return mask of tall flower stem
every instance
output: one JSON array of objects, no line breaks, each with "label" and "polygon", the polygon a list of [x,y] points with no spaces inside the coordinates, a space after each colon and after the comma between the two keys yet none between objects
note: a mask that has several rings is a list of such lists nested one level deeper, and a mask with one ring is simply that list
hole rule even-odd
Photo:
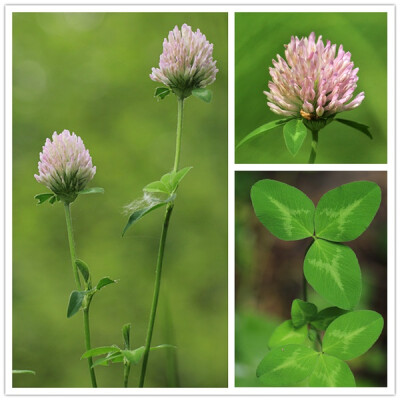
[{"label": "tall flower stem", "polygon": [[308,163],[313,164],[315,161],[318,143],[318,135],[319,131],[317,130],[312,130],[312,136],[311,151]]},{"label": "tall flower stem", "polygon": [[[76,264],[76,255],[75,242],[73,232],[72,220],[71,216],[70,203],[65,202],[64,205],[68,237],[70,252],[72,266],[75,282],[79,291],[82,291],[82,286],[80,281],[78,272]],[[86,351],[91,350],[90,336],[89,313],[89,304],[83,309],[84,319],[84,327],[85,343]],[[88,357],[88,363],[89,369],[92,385],[92,387],[97,387],[95,372],[93,368],[92,369],[93,362],[91,357]]]},{"label": "tall flower stem", "polygon": [[[171,202],[167,206],[163,224],[159,246],[156,268],[156,273],[152,304],[151,309],[145,345],[145,352],[144,352],[142,365],[139,383],[139,387],[144,387],[146,372],[150,349],[154,326],[158,302],[161,281],[161,277],[164,253],[165,246],[169,224],[170,219],[173,209],[175,203]],[[181,140],[183,121],[183,115],[184,99],[179,97],[178,98],[178,111],[177,122],[176,147],[174,165],[173,171],[176,172],[178,170],[181,146]]]}]

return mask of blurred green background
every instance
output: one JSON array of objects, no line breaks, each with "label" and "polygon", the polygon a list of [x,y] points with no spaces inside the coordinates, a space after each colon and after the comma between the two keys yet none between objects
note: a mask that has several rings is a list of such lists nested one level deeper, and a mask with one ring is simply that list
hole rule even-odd
[{"label": "blurred green background", "polygon": [[[163,40],[174,26],[186,23],[201,30],[214,45],[214,55],[219,71],[216,82],[211,86],[214,96],[211,105],[192,97],[186,100],[182,143],[181,166],[194,166],[181,185],[170,225],[165,255],[159,307],[153,339],[154,345],[168,342],[177,345],[177,369],[173,370],[174,358],[163,349],[150,355],[146,386],[223,387],[227,385],[227,13],[13,13],[13,369],[34,369],[37,376],[19,375],[14,377],[14,387],[90,387],[86,361],[79,361],[84,350],[83,321],[81,313],[67,321],[66,312],[69,293],[75,288],[70,263],[64,213],[62,204],[36,206],[33,195],[47,191],[34,180],[41,149],[47,137],[66,128],[81,136],[97,167],[96,176],[89,186],[105,187],[105,195],[80,196],[72,207],[78,257],[87,261],[95,281],[108,275],[120,282],[106,288],[93,299],[91,310],[92,346],[122,344],[121,328],[124,323],[132,322],[134,347],[143,346],[152,297],[156,258],[164,212],[160,209],[148,215],[121,237],[127,218],[123,213],[123,206],[140,197],[144,186],[172,169],[175,149],[177,102],[173,95],[158,103],[153,96],[157,83],[150,80],[151,67],[158,66]],[[117,387],[123,384],[122,365],[96,368],[100,387]],[[139,367],[132,367],[130,385],[138,386]]]},{"label": "blurred green background", "polygon": [[[236,172],[235,187],[235,299],[236,303],[235,334],[235,365],[236,386],[254,387],[260,385],[255,374],[257,366],[268,351],[267,343],[274,329],[283,321],[290,319],[291,304],[294,299],[301,298],[303,265],[304,255],[311,240],[285,241],[280,240],[271,234],[256,217],[250,200],[250,190],[253,184],[262,179],[274,179],[292,185],[306,193],[316,205],[323,194],[336,187],[349,182],[360,180],[369,180],[377,183],[382,189],[382,201],[376,216],[366,231],[358,238],[348,243],[358,257],[362,275],[362,294],[357,309],[373,309],[383,316],[385,323],[384,329],[376,344],[365,354],[349,362],[355,377],[357,386],[386,386],[387,372],[386,358],[387,348],[386,327],[388,323],[387,318],[387,180],[386,172],[336,172]],[[320,296],[308,285],[309,300],[317,305],[318,309],[333,306]]]},{"label": "blurred green background", "polygon": [[[291,36],[308,36],[313,30],[317,36],[322,35],[324,43],[328,40],[338,45],[343,43],[344,51],[351,51],[353,64],[359,68],[356,94],[364,90],[366,96],[362,104],[357,109],[339,114],[343,118],[353,120],[369,126],[373,140],[358,131],[337,122],[332,123],[321,131],[319,141],[316,163],[386,163],[387,127],[387,13],[237,13],[235,19],[235,127],[236,143],[260,125],[281,118],[269,109],[263,90],[268,90],[269,70],[277,54],[284,56],[284,45],[290,42]],[[299,153],[293,158],[286,149],[281,126],[237,149],[235,161],[239,163],[306,163],[311,149],[311,133],[308,134]]]}]

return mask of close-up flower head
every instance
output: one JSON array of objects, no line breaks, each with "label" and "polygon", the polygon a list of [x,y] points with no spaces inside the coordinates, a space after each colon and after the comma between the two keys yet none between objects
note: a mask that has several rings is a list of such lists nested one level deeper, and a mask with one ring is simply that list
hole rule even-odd
[{"label": "close-up flower head", "polygon": [[180,30],[176,25],[173,30],[169,32],[168,39],[165,38],[163,44],[163,51],[160,57],[159,68],[153,68],[150,77],[153,81],[161,82],[167,86],[177,95],[183,98],[190,96],[193,89],[204,88],[215,81],[217,72],[216,63],[212,56],[213,50],[213,46],[199,30],[193,32],[191,27],[184,23]]},{"label": "close-up flower head", "polygon": [[279,115],[301,117],[307,120],[314,120],[328,117],[340,112],[353,109],[359,106],[365,97],[364,92],[360,92],[353,100],[353,94],[357,87],[358,75],[358,68],[354,68],[354,64],[351,60],[351,53],[344,51],[341,44],[336,54],[336,45],[328,40],[325,46],[321,35],[315,42],[315,33],[313,32],[307,37],[291,37],[290,43],[286,45],[285,56],[286,60],[277,54],[277,61],[273,60],[273,67],[269,69],[272,80],[268,83],[269,91],[263,91],[268,99],[268,105],[273,112]]},{"label": "close-up flower head", "polygon": [[40,160],[38,164],[39,175],[34,175],[37,181],[43,184],[56,194],[62,201],[71,202],[75,199],[79,191],[83,190],[87,184],[94,176],[96,172],[96,168],[92,163],[92,159],[81,138],[73,133],[71,134],[67,129],[60,133],[54,132],[51,141],[48,137],[40,155]]}]

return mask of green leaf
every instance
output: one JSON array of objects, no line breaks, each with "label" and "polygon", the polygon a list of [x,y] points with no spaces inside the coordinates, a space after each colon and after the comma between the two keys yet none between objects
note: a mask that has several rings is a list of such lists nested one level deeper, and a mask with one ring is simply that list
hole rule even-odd
[{"label": "green leaf", "polygon": [[314,204],[303,192],[294,187],[275,180],[264,179],[254,184],[251,190],[251,198],[254,210],[258,218],[265,227],[274,235],[280,239],[285,240],[298,240],[312,236],[314,232]]},{"label": "green leaf", "polygon": [[124,342],[125,349],[130,349],[130,336],[131,324],[129,323],[123,325],[122,330]]},{"label": "green leaf", "polygon": [[87,264],[83,261],[79,259],[77,259],[76,258],[75,263],[83,278],[87,285],[88,284],[90,283],[90,272]]},{"label": "green leaf", "polygon": [[38,194],[33,197],[37,200],[38,200],[38,203],[36,204],[42,204],[48,200],[52,199],[53,197],[55,200],[55,195],[52,193],[45,193],[41,194]]},{"label": "green leaf", "polygon": [[146,347],[142,346],[134,350],[121,350],[121,354],[129,361],[131,365],[137,365],[140,361],[144,353]]},{"label": "green leaf", "polygon": [[370,349],[379,337],[382,331],[384,323],[382,316],[378,312],[367,310],[349,312],[339,317],[330,324],[325,333],[322,347],[324,352],[344,360],[349,360],[358,357]]},{"label": "green leaf", "polygon": [[366,135],[371,139],[373,139],[372,135],[369,130],[369,128],[367,125],[361,124],[357,122],[345,119],[339,118],[334,119],[334,120],[358,130]]},{"label": "green leaf", "polygon": [[161,182],[165,184],[167,186],[171,194],[176,189],[179,184],[186,175],[193,167],[185,167],[180,170],[176,172],[171,172],[167,174],[163,175],[162,179],[161,177]]},{"label": "green leaf", "polygon": [[113,363],[123,362],[123,358],[125,358],[122,356],[120,351],[112,353],[111,353],[105,357],[99,359],[94,362],[93,363],[92,368],[99,365],[104,366],[108,366],[108,365],[110,361]]},{"label": "green leaf", "polygon": [[161,193],[170,194],[170,192],[168,188],[163,182],[159,181],[155,181],[150,183],[143,188],[143,191],[148,192],[157,193]]},{"label": "green leaf", "polygon": [[321,198],[316,208],[315,215],[315,230],[318,237],[333,241],[341,241],[339,242],[354,240],[365,231],[373,219],[378,209],[381,201],[381,192],[380,188],[376,183],[367,181],[359,181],[346,184],[338,187],[324,194]]},{"label": "green leaf", "polygon": [[55,195],[49,199],[49,203],[52,204],[54,204],[56,201],[60,201],[59,197],[56,195]]},{"label": "green leaf", "polygon": [[237,149],[245,143],[255,138],[268,131],[277,127],[285,124],[294,118],[285,118],[287,119],[276,120],[263,125],[257,128],[244,137],[236,146],[236,150]]},{"label": "green leaf", "polygon": [[108,277],[105,277],[101,279],[100,280],[96,286],[97,291],[98,290],[100,290],[104,287],[110,284],[117,283],[117,281],[112,279]]},{"label": "green leaf", "polygon": [[361,291],[361,273],[357,258],[353,251],[348,247],[342,244],[329,242],[321,239],[316,239],[306,254],[304,261],[304,274],[308,282],[315,290],[319,294],[334,305],[343,309],[348,310],[354,308],[359,302]]},{"label": "green leaf", "polygon": [[144,216],[154,210],[169,203],[174,200],[175,196],[174,194],[173,196],[172,196],[165,200],[159,199],[155,199],[153,204],[135,211],[131,214],[125,227],[123,231],[122,236],[124,236],[124,235],[131,225],[135,223],[139,220]]},{"label": "green leaf", "polygon": [[90,188],[84,189],[78,192],[78,194],[86,195],[87,194],[94,194],[99,193],[104,194],[104,188],[96,187],[92,187],[94,188]]},{"label": "green leaf", "polygon": [[257,369],[256,373],[262,383],[266,386],[286,386],[295,384],[307,378],[312,372],[318,360],[318,353],[307,347],[294,344],[290,344],[285,346],[272,349],[262,360]]},{"label": "green leaf", "polygon": [[334,320],[341,315],[342,315],[348,312],[349,311],[336,307],[328,307],[328,308],[321,310],[315,317],[311,323],[312,326],[321,331],[325,331],[332,321]]},{"label": "green leaf", "polygon": [[210,103],[212,98],[212,91],[208,89],[204,88],[200,88],[192,90],[192,94],[196,97],[207,103]]},{"label": "green leaf", "polygon": [[343,361],[335,357],[324,354],[319,354],[317,363],[309,379],[309,387],[354,387],[356,386],[353,374],[348,365]]},{"label": "green leaf", "polygon": [[294,327],[297,328],[302,326],[311,321],[317,313],[317,308],[314,304],[300,300],[301,299],[295,299],[292,304],[291,312],[292,322]]},{"label": "green leaf", "polygon": [[283,130],[286,146],[292,156],[294,156],[297,154],[301,147],[307,134],[307,127],[303,124],[302,119],[293,119],[285,124]]},{"label": "green leaf", "polygon": [[119,347],[115,345],[111,346],[105,346],[94,348],[91,349],[85,352],[81,357],[81,359],[98,356],[101,355],[109,353],[114,353],[120,351]]},{"label": "green leaf", "polygon": [[271,348],[289,344],[302,344],[306,341],[307,337],[307,327],[303,326],[299,328],[294,327],[291,320],[287,320],[278,326],[273,332],[270,338],[268,343],[268,347]]},{"label": "green leaf", "polygon": [[78,312],[81,306],[86,293],[87,292],[81,291],[72,291],[70,297],[67,312],[67,318],[71,317]]},{"label": "green leaf", "polygon": [[155,350],[167,348],[172,349],[176,349],[176,346],[168,344],[160,344],[162,345],[158,345],[150,348],[150,350]]},{"label": "green leaf", "polygon": [[36,375],[36,372],[32,370],[12,370],[12,373],[15,374],[31,374]]},{"label": "green leaf", "polygon": [[165,97],[171,93],[171,91],[169,88],[165,87],[157,87],[154,94],[154,97],[156,97],[158,101],[161,100],[163,100]]}]

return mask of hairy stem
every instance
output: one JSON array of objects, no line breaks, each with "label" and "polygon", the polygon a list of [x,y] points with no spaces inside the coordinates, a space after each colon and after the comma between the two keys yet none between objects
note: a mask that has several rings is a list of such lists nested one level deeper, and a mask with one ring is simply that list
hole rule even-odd
[{"label": "hairy stem", "polygon": [[[76,253],[71,214],[70,205],[69,203],[64,203],[64,208],[65,212],[67,229],[71,260],[72,266],[75,282],[79,291],[82,291],[82,286],[79,277],[78,270],[76,264]],[[84,310],[84,330],[86,351],[91,349],[90,339],[89,316],[89,303]],[[92,358],[89,356],[88,361],[89,370],[92,384],[92,387],[97,387],[95,372],[92,366]]]},{"label": "hairy stem", "polygon": [[[143,387],[145,379],[150,349],[154,326],[158,302],[161,280],[161,276],[165,246],[169,224],[174,205],[172,201],[167,206],[163,224],[159,246],[156,268],[156,274],[152,305],[150,315],[146,338],[145,347],[139,383],[139,387]],[[180,157],[182,128],[183,124],[183,118],[184,98],[178,98],[177,126],[176,139],[176,147],[173,171],[175,172],[178,170]]]},{"label": "hairy stem", "polygon": [[315,161],[318,143],[318,132],[320,131],[314,130],[312,132],[312,136],[311,151],[308,163],[313,164]]}]

